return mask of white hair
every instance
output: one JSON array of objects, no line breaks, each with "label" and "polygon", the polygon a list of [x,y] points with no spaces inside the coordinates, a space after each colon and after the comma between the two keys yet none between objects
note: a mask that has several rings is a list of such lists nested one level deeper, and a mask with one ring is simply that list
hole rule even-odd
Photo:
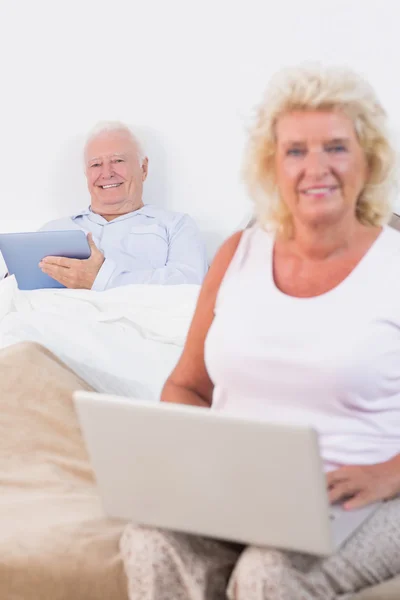
[{"label": "white hair", "polygon": [[91,141],[104,133],[111,132],[122,132],[127,134],[131,139],[137,150],[138,159],[142,165],[146,156],[147,156],[142,144],[136,135],[130,127],[123,123],[118,121],[100,121],[88,133],[84,146],[84,156],[86,160],[86,153],[87,147]]}]

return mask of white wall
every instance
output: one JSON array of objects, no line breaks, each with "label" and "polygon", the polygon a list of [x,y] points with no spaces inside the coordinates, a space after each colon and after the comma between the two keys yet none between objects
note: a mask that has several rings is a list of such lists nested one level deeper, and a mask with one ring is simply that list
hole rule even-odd
[{"label": "white wall", "polygon": [[367,75],[378,90],[396,129],[400,129],[399,6],[394,0],[275,0],[71,0],[64,2],[53,0],[3,0],[0,4],[0,54],[2,83],[0,97],[1,231],[30,229],[49,219],[70,213],[88,204],[80,155],[82,136],[97,120],[118,119],[137,125],[144,136],[150,159],[151,174],[146,189],[146,200],[191,213],[210,234],[219,230],[227,233],[238,225],[250,206],[239,180],[239,172],[246,128],[253,107],[259,100],[270,74],[281,66],[309,59],[350,65]]}]

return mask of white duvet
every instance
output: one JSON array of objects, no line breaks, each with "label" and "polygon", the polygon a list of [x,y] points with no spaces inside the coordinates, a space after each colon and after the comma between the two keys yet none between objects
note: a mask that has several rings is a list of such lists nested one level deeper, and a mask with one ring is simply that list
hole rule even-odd
[{"label": "white duvet", "polygon": [[0,282],[0,347],[5,347],[20,341],[35,341],[47,347],[98,391],[156,400],[164,382],[179,358],[195,307],[200,286],[192,285],[166,286],[146,285],[131,285],[100,292],[62,289],[27,291],[19,290],[14,276]]}]

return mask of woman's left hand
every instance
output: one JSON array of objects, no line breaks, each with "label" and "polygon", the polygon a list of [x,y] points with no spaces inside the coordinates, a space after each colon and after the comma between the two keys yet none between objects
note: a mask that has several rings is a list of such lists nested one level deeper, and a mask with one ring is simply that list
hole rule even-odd
[{"label": "woman's left hand", "polygon": [[350,466],[345,466],[338,469],[327,474],[327,483],[329,495],[329,499],[331,503],[342,502],[344,508],[349,510],[359,508],[378,501],[387,500],[396,496],[400,491],[400,455],[397,455],[395,458],[385,462],[372,465]]}]

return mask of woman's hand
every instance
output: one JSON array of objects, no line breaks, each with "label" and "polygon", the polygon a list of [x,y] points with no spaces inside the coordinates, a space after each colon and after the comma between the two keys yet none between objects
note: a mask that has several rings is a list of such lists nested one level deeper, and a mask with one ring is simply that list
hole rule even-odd
[{"label": "woman's hand", "polygon": [[338,469],[327,474],[327,481],[330,503],[342,502],[344,508],[349,510],[359,508],[372,503],[393,498],[400,492],[400,455],[398,455],[390,460],[385,462],[372,465],[350,466],[345,466]]}]

